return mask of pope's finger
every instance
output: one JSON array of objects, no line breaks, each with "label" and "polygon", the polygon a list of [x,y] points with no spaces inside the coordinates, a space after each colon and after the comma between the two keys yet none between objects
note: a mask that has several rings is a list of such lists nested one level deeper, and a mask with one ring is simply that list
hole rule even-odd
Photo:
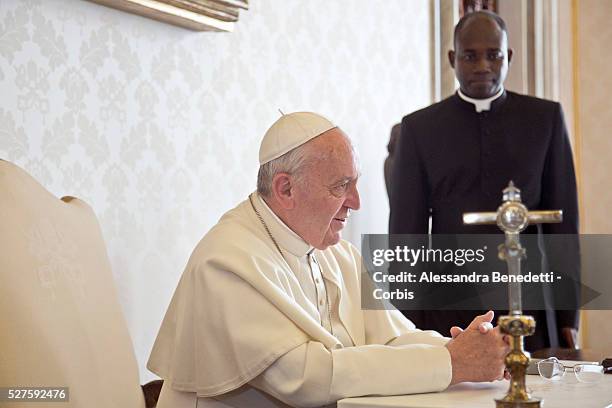
[{"label": "pope's finger", "polygon": [[457,326],[452,326],[450,330],[451,336],[453,338],[457,337],[457,336],[463,332],[463,331],[464,330]]},{"label": "pope's finger", "polygon": [[494,317],[494,312],[491,310],[488,311],[488,312],[483,315],[482,314],[483,321],[488,322],[492,322],[492,321]]},{"label": "pope's finger", "polygon": [[494,312],[492,311],[488,311],[488,312],[482,315],[475,317],[468,327],[468,329],[476,329],[482,323],[488,322],[492,322],[494,316]]},{"label": "pope's finger", "polygon": [[480,333],[485,334],[489,332],[491,330],[493,330],[493,325],[489,322],[482,322],[478,327]]}]

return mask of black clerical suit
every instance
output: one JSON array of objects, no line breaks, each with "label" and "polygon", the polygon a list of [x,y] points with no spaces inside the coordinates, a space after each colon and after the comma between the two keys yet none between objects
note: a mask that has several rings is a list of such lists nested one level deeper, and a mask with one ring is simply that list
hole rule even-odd
[{"label": "black clerical suit", "polygon": [[[506,91],[493,101],[489,111],[477,113],[473,104],[464,100],[457,94],[403,118],[400,138],[391,172],[389,233],[394,234],[426,234],[428,230],[428,219],[431,213],[433,234],[490,234],[501,233],[496,226],[467,226],[462,224],[462,213],[477,211],[495,211],[501,202],[501,193],[511,179],[521,189],[523,202],[530,210],[545,209],[563,209],[563,223],[542,225],[542,232],[549,234],[578,234],[578,212],[575,176],[570,145],[561,107],[558,103]],[[563,327],[577,327],[577,311],[541,311],[530,312],[537,320],[536,334],[526,339],[527,350],[558,346],[557,330]],[[452,325],[467,325],[475,315],[474,311],[421,311],[404,313],[420,328],[437,330],[447,336]],[[578,274],[579,266],[572,265],[578,270],[567,273]],[[554,264],[555,259],[549,259],[551,270]]]}]

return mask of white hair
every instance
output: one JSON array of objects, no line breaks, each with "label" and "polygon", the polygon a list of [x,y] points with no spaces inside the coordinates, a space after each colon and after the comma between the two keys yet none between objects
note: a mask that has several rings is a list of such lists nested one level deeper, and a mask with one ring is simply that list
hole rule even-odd
[{"label": "white hair", "polygon": [[293,176],[299,182],[303,175],[303,171],[309,161],[309,156],[312,156],[311,152],[308,152],[307,144],[303,144],[277,158],[270,161],[260,166],[257,178],[257,189],[258,193],[265,197],[270,197],[272,192],[272,183],[275,175],[281,173],[286,173]]}]

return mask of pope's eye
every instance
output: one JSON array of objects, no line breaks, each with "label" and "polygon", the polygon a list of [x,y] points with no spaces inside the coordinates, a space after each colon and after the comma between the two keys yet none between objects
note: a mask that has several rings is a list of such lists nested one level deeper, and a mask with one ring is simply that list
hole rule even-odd
[{"label": "pope's eye", "polygon": [[349,181],[347,181],[340,184],[331,187],[330,191],[334,196],[339,197],[345,194],[349,185]]}]

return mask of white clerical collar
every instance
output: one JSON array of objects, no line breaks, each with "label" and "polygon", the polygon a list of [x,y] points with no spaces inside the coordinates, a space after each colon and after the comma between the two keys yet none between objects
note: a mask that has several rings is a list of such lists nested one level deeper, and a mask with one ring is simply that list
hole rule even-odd
[{"label": "white clerical collar", "polygon": [[264,221],[270,230],[270,232],[279,245],[287,250],[295,256],[300,257],[304,256],[314,250],[314,248],[306,242],[297,234],[286,225],[269,207],[263,198],[258,193],[252,194],[258,198],[254,202]]},{"label": "white clerical collar", "polygon": [[460,87],[458,91],[458,95],[464,100],[473,104],[474,104],[477,113],[478,112],[486,111],[490,110],[491,103],[502,95],[504,91],[503,85],[496,94],[491,97],[484,99],[478,99],[472,98],[466,95],[462,92]]}]

